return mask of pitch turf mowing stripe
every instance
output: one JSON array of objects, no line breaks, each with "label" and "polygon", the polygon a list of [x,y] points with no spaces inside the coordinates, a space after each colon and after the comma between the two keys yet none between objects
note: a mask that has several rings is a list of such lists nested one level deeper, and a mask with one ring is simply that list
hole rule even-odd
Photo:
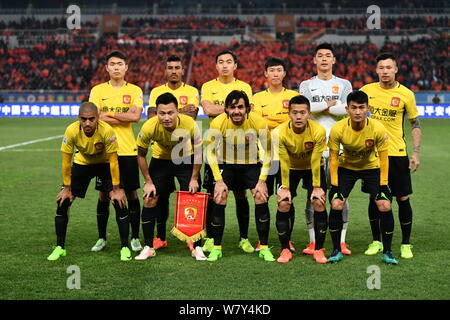
[{"label": "pitch turf mowing stripe", "polygon": [[2,147],[0,147],[0,151],[8,149],[17,147],[31,144],[39,142],[52,140],[63,137],[63,135],[58,135],[56,136],[55,136],[44,138],[33,140],[28,141],[21,143],[11,145]]}]

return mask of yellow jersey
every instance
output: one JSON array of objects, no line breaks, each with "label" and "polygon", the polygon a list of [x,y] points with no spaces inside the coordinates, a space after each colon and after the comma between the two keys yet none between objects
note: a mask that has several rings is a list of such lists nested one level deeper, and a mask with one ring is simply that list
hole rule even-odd
[{"label": "yellow jersey", "polygon": [[308,120],[305,129],[302,133],[295,133],[292,127],[292,120],[281,124],[272,131],[272,136],[277,136],[279,144],[279,154],[282,177],[282,186],[289,189],[289,170],[305,170],[312,169],[313,173],[313,186],[320,187],[320,166],[323,165],[322,152],[326,150],[326,130],[318,123],[312,120]]},{"label": "yellow jersey", "polygon": [[151,144],[152,152],[152,157],[159,159],[169,160],[178,159],[190,156],[194,153],[194,150],[201,150],[202,142],[200,131],[195,121],[187,115],[179,114],[177,117],[177,124],[174,131],[170,131],[164,128],[159,122],[158,117],[153,117],[147,120],[142,127],[138,135],[136,142],[137,146],[148,149]]},{"label": "yellow jersey", "polygon": [[226,113],[217,116],[210,124],[207,141],[207,158],[213,172],[216,181],[222,179],[217,162],[224,162],[228,164],[257,164],[260,160],[258,146],[264,148],[264,153],[265,157],[261,159],[263,163],[260,179],[265,181],[270,165],[270,156],[271,144],[270,133],[266,121],[256,113],[250,112],[247,116],[242,125],[238,126],[233,123]]},{"label": "yellow jersey", "polygon": [[[253,104],[253,95],[251,87],[249,84],[239,80],[235,78],[229,83],[225,84],[220,81],[219,78],[217,78],[203,84],[201,90],[201,101],[209,101],[214,104],[224,106],[226,98],[231,91],[235,90],[239,90],[244,91],[247,95],[249,99],[250,104]],[[211,122],[215,117],[209,117]]]},{"label": "yellow jersey", "polygon": [[110,125],[103,121],[99,120],[95,132],[91,137],[87,137],[82,129],[79,120],[69,125],[66,129],[61,146],[61,151],[65,153],[72,154],[75,152],[74,163],[81,165],[87,165],[103,163],[107,163],[109,162],[107,154],[113,153],[117,152],[118,148],[117,138],[113,129]]},{"label": "yellow jersey", "polygon": [[405,114],[407,114],[409,119],[417,118],[419,115],[416,104],[414,93],[409,89],[397,82],[395,87],[391,89],[385,89],[381,88],[379,82],[364,85],[360,90],[366,93],[369,97],[370,117],[378,120],[386,127],[390,140],[390,145],[388,153],[389,156],[407,156],[407,150],[404,129],[404,122]]},{"label": "yellow jersey", "polygon": [[290,120],[288,113],[289,103],[290,99],[295,96],[299,96],[299,93],[295,91],[283,88],[281,92],[277,93],[273,93],[269,91],[269,89],[256,93],[253,98],[254,105],[253,112],[257,113],[261,116],[266,119],[269,127],[269,129],[273,129],[283,122]]},{"label": "yellow jersey", "polygon": [[389,136],[386,129],[381,122],[372,118],[366,118],[366,123],[363,129],[359,131],[353,130],[350,118],[345,118],[335,123],[331,129],[328,145],[331,151],[339,152],[341,144],[343,147],[343,153],[339,158],[339,167],[355,170],[362,170],[380,168],[380,163],[377,152],[389,150]]},{"label": "yellow jersey", "polygon": [[[101,112],[109,112],[124,113],[128,112],[131,106],[135,106],[140,109],[139,112],[142,113],[143,103],[143,94],[141,88],[135,85],[125,82],[120,89],[114,88],[109,81],[93,87],[90,94],[89,101],[94,103]],[[125,123],[111,125],[116,133],[119,143],[118,156],[130,156],[137,155],[137,151],[135,143],[135,138],[132,125],[132,122],[123,122]]]},{"label": "yellow jersey", "polygon": [[196,107],[200,106],[199,105],[199,95],[198,91],[195,87],[182,83],[180,87],[174,90],[169,87],[167,83],[160,86],[153,88],[150,93],[149,102],[149,107],[156,107],[156,100],[160,95],[168,92],[173,94],[177,98],[178,104],[178,108],[180,109],[184,108],[187,104],[192,104]]}]

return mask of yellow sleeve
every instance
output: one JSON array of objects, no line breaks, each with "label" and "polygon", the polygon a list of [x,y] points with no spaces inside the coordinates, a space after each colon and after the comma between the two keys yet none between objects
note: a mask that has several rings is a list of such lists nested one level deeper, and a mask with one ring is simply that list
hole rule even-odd
[{"label": "yellow sleeve", "polygon": [[62,141],[60,150],[65,153],[72,154],[75,152],[74,148],[73,135],[70,129],[70,127],[69,126],[66,130]]},{"label": "yellow sleeve", "polygon": [[328,144],[328,148],[329,146],[330,151],[333,150],[338,151],[340,150],[340,146],[339,135],[335,124],[331,129]]},{"label": "yellow sleeve", "polygon": [[194,102],[193,104],[198,108],[199,106],[199,93],[197,89],[195,88],[193,88]]},{"label": "yellow sleeve", "polygon": [[219,129],[215,125],[215,120],[210,125],[210,129],[208,130],[208,134],[206,142],[206,153],[207,161],[213,173],[215,181],[222,180],[222,178],[219,167],[217,162],[216,151],[219,145],[220,140],[224,138],[223,137]]},{"label": "yellow sleeve", "polygon": [[153,119],[154,118],[150,119],[145,122],[137,136],[136,141],[137,146],[141,147],[145,149],[148,149],[150,145],[152,136],[149,133],[149,128],[151,128],[151,126],[149,124]]},{"label": "yellow sleeve", "polygon": [[334,150],[330,150],[329,157],[329,161],[330,161],[329,165],[330,167],[331,185],[336,186],[338,186],[338,152],[340,151]]},{"label": "yellow sleeve", "polygon": [[406,103],[405,104],[405,108],[408,115],[408,119],[414,119],[418,117],[419,115],[416,103],[415,97],[413,92],[409,92]]},{"label": "yellow sleeve", "polygon": [[115,153],[118,151],[118,147],[117,138],[112,128],[110,127],[106,134],[105,141],[106,139],[105,144],[106,150],[105,150],[107,154],[111,153]]},{"label": "yellow sleeve", "polygon": [[193,125],[191,132],[191,140],[193,148],[194,154],[194,164],[201,164],[202,162],[202,138],[199,127],[198,126],[196,122],[194,120]]},{"label": "yellow sleeve", "polygon": [[320,187],[320,183],[321,179],[320,174],[320,169],[322,158],[322,152],[326,150],[326,131],[322,126],[318,128],[316,136],[314,149],[311,158],[311,166],[313,181],[313,187]]},{"label": "yellow sleeve", "polygon": [[380,166],[380,185],[387,185],[388,183],[389,159],[388,161],[388,150],[384,150],[379,152]]},{"label": "yellow sleeve", "polygon": [[99,91],[98,88],[94,87],[93,89],[92,87],[89,98],[89,102],[91,102],[95,104],[100,111],[101,109],[101,97],[98,91]]},{"label": "yellow sleeve", "polygon": [[153,88],[151,91],[149,98],[149,107],[156,107],[156,100],[159,95],[158,92],[157,88]]},{"label": "yellow sleeve", "polygon": [[204,84],[201,89],[201,101],[210,101],[212,103],[214,99],[213,98],[211,93],[211,89],[209,85],[205,84]]},{"label": "yellow sleeve", "polygon": [[141,89],[142,88],[137,87],[136,92],[133,97],[132,105],[134,105],[139,108],[143,109],[143,93]]},{"label": "yellow sleeve", "polygon": [[251,86],[247,84],[246,88],[244,90],[247,95],[248,96],[250,105],[254,104],[253,99],[253,94]]},{"label": "yellow sleeve", "polygon": [[272,149],[271,143],[272,145],[271,138],[271,134],[266,123],[265,123],[264,119],[261,119],[262,122],[264,126],[259,130],[258,135],[258,139],[260,144],[264,150],[264,152],[259,154],[263,154],[263,158],[262,161],[263,163],[259,179],[265,181],[269,172],[271,164],[271,147]]},{"label": "yellow sleeve", "polygon": [[113,186],[117,186],[120,185],[120,173],[119,168],[118,157],[116,152],[109,154],[110,171],[112,179],[112,182]]},{"label": "yellow sleeve", "polygon": [[279,157],[280,161],[281,179],[281,184],[282,188],[284,188],[289,189],[290,185],[289,177],[290,173],[290,159],[285,146],[284,142],[282,138],[279,138]]},{"label": "yellow sleeve", "polygon": [[63,182],[64,186],[70,186],[71,184],[71,163],[72,155],[74,154],[63,152],[62,153],[62,168]]}]

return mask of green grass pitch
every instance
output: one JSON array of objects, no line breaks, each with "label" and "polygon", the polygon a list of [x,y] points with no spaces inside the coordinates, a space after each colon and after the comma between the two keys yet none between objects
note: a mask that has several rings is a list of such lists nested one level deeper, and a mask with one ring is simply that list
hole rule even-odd
[{"label": "green grass pitch", "polygon": [[[55,240],[54,230],[55,198],[61,183],[61,156],[59,150],[61,138],[0,150],[0,231],[2,242],[0,265],[0,299],[143,299],[183,300],[196,299],[267,299],[280,300],[315,299],[450,299],[448,287],[450,220],[448,216],[450,204],[448,193],[450,170],[450,154],[448,144],[450,140],[450,120],[438,120],[424,119],[420,170],[413,174],[414,193],[411,199],[414,215],[412,238],[414,258],[409,260],[399,258],[400,236],[396,202],[393,206],[396,225],[393,243],[393,253],[399,260],[399,266],[382,265],[380,255],[367,257],[363,253],[371,239],[367,213],[367,196],[362,194],[358,182],[350,197],[350,222],[347,238],[353,254],[337,264],[317,265],[310,256],[295,255],[293,261],[287,264],[267,263],[258,258],[257,254],[247,254],[238,249],[238,229],[232,195],[226,210],[226,223],[223,244],[223,258],[215,263],[194,261],[184,244],[169,233],[173,225],[173,195],[171,201],[168,229],[169,247],[158,252],[156,257],[145,261],[120,262],[118,232],[112,207],[108,227],[109,246],[103,251],[96,253],[89,250],[97,239],[96,216],[96,194],[92,183],[85,199],[77,199],[71,209],[66,246],[68,255],[55,262],[46,261]],[[40,138],[62,135],[66,126],[75,119],[34,119],[0,118],[0,148]],[[293,241],[299,252],[305,245],[308,238],[303,210],[305,194],[302,190],[300,196],[295,199],[296,213]],[[271,215],[270,246],[277,257],[280,249],[275,226],[276,205],[273,196],[270,202]],[[367,289],[367,268],[372,265],[380,266],[381,273],[381,290]],[[81,274],[81,290],[69,290],[66,285],[68,277],[67,268],[72,265],[79,266]],[[257,237],[254,220],[252,199],[249,194],[251,215],[249,239],[256,246]],[[327,234],[326,255],[330,254],[331,240]],[[142,123],[134,126],[137,133]],[[407,124],[407,135],[409,146],[409,128]]]}]

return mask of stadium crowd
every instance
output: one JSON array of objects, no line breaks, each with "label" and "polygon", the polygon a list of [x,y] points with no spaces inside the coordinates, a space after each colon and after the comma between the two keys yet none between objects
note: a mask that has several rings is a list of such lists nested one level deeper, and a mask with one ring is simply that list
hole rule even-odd
[{"label": "stadium crowd", "polygon": [[[228,47],[234,50],[239,58],[237,78],[249,83],[256,92],[266,87],[263,69],[265,58],[269,56],[278,56],[288,61],[289,67],[286,85],[292,88],[297,88],[300,82],[311,77],[314,73],[314,66],[310,63],[314,48],[314,44],[297,43],[293,48],[284,42],[267,43],[241,42],[233,41],[230,46],[199,42],[195,43],[164,44],[155,41],[147,44],[118,44],[117,40],[111,38],[95,43],[68,43],[53,41],[41,43],[32,48],[24,48],[8,49],[5,43],[0,40],[0,67],[3,71],[0,75],[0,87],[15,90],[35,89],[80,91],[89,89],[107,78],[102,59],[109,50],[116,49],[123,50],[131,58],[126,80],[139,86],[146,92],[164,81],[164,62],[169,54],[177,54],[183,57],[186,68],[192,61],[192,70],[188,82],[198,88],[205,82],[216,76],[213,54]],[[377,48],[374,43],[350,44],[345,43],[334,46],[338,63],[335,71],[336,75],[350,80],[355,88],[360,88],[363,84],[375,81],[374,59],[378,52],[387,50],[397,54],[400,68],[397,80],[414,90],[450,90],[450,77],[446,63],[448,56],[448,43],[445,38],[427,39],[423,38],[412,42],[407,40],[397,43],[387,41],[383,48]]]}]

